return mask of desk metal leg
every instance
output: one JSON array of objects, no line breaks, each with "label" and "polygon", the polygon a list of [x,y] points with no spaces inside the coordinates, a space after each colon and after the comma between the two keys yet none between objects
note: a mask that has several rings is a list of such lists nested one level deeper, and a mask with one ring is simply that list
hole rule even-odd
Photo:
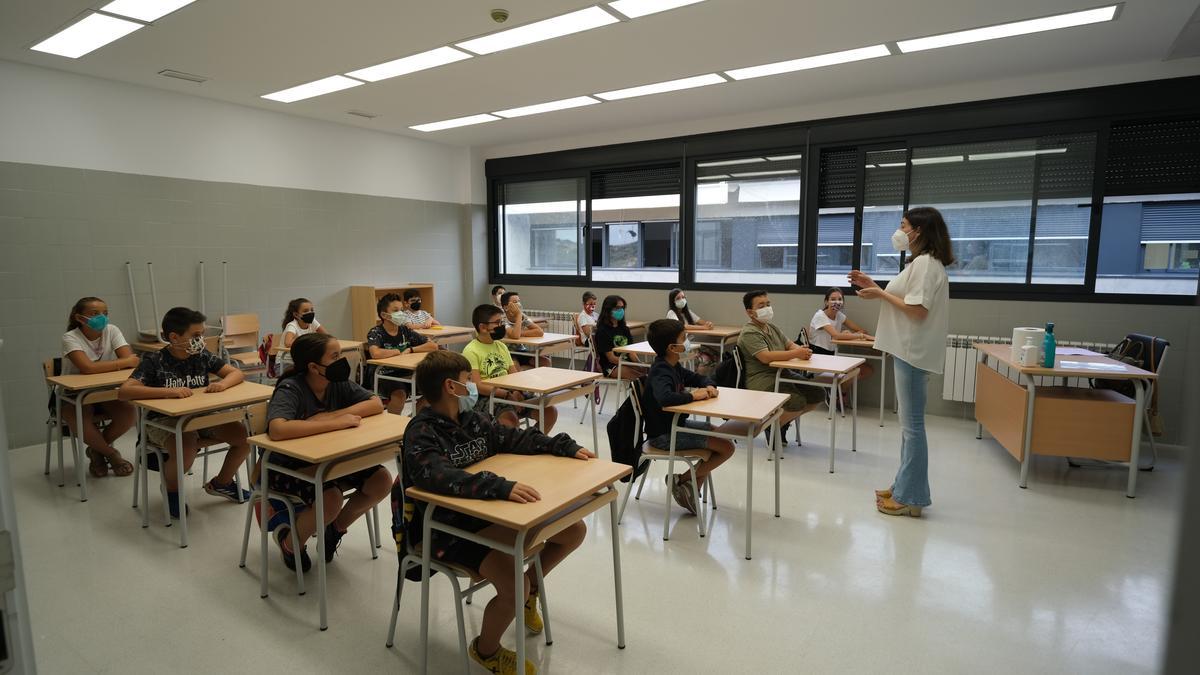
[{"label": "desk metal leg", "polygon": [[1135,390],[1135,408],[1132,433],[1128,480],[1126,496],[1130,498],[1135,498],[1136,479],[1138,471],[1142,428],[1145,411],[1145,396],[1148,382],[1140,380],[1132,380]]},{"label": "desk metal leg", "polygon": [[[744,517],[745,537],[745,559],[750,561],[752,540],[751,528],[753,505],[753,462],[754,430],[752,426],[747,433],[746,442],[746,456],[747,460],[746,471],[746,509]],[[777,438],[779,429],[775,428],[772,438]],[[776,388],[778,388],[778,378],[777,376]]]},{"label": "desk metal leg", "polygon": [[[315,495],[314,503],[315,515],[317,569],[318,573],[319,618],[319,627],[321,631],[327,630],[326,567],[324,551],[325,547],[325,531],[323,486],[325,473],[329,465],[327,461],[317,466],[314,485]],[[304,546],[303,541],[299,545]],[[297,557],[301,553],[297,551]]]},{"label": "desk metal leg", "polygon": [[[986,364],[986,354],[981,350],[977,350],[977,364]],[[983,428],[982,422],[978,421],[978,414],[977,417],[977,432],[976,436],[977,440],[982,440]],[[976,394],[975,398],[977,404],[978,395]],[[975,392],[979,392],[977,388]]]},{"label": "desk metal leg", "polygon": [[[591,410],[591,417],[593,441],[592,451],[598,456],[599,451],[596,412],[596,399],[599,395],[599,385],[597,381],[593,385],[591,393],[588,396],[588,400]],[[610,462],[612,459],[610,448]]]},{"label": "desk metal leg", "polygon": [[62,409],[63,398],[66,392],[59,387],[57,396],[55,397],[56,403],[56,413],[55,417],[58,428],[57,435],[57,449],[58,459],[59,481],[58,486],[62,488],[65,484],[65,472],[63,455],[64,449],[64,441]]},{"label": "desk metal leg", "polygon": [[834,473],[837,423],[838,416],[833,409],[833,403],[837,401],[840,391],[841,377],[834,375],[830,392],[831,409],[830,422],[831,426],[830,430],[829,473]]},{"label": "desk metal leg", "polygon": [[431,527],[432,519],[436,506],[432,504],[426,504],[423,526],[422,549],[422,581],[421,604],[420,637],[420,673],[424,675],[428,674],[428,634],[429,612],[429,592],[431,569],[431,554],[433,546],[431,544]]},{"label": "desk metal leg", "polygon": [[861,371],[857,371],[852,382],[852,452],[856,452],[857,448],[857,415],[858,411],[857,402],[858,387]]},{"label": "desk metal leg", "polygon": [[[620,650],[625,648],[623,601],[622,570],[620,558],[620,544],[619,539],[617,503],[614,499],[610,504],[610,518],[613,555],[615,600],[616,604],[617,636],[617,645]],[[615,485],[609,487],[610,490],[616,490]]]},{"label": "desk metal leg", "polygon": [[[268,529],[269,525],[268,510],[268,479],[269,471],[268,467],[270,451],[268,450],[261,453],[260,486],[260,598],[268,598]],[[290,523],[291,527],[295,528],[295,523]]]},{"label": "desk metal leg", "polygon": [[181,529],[180,534],[180,548],[186,548],[188,544],[187,513],[188,508],[185,489],[185,463],[183,447],[183,431],[186,421],[190,418],[182,417],[176,422],[175,437],[177,486],[177,501],[179,520]]},{"label": "desk metal leg", "polygon": [[668,467],[668,473],[667,488],[665,496],[664,513],[664,523],[663,540],[668,542],[669,538],[670,517],[671,489],[673,486],[672,479],[674,476],[674,461],[676,447],[677,435],[680,413],[675,413],[672,418],[672,424],[670,437]]},{"label": "desk metal leg", "polygon": [[782,444],[781,439],[781,433],[779,421],[781,417],[782,412],[777,412],[771,424],[772,428],[772,451],[776,457],[774,464],[775,482],[775,517],[780,517],[780,462],[779,462]]},{"label": "desk metal leg", "polygon": [[1022,460],[1019,487],[1027,488],[1027,477],[1031,463],[1032,449],[1033,418],[1035,405],[1036,387],[1034,379],[1029,375],[1021,376],[1026,380],[1027,398],[1027,404],[1025,426],[1022,439]]},{"label": "desk metal leg", "polygon": [[88,501],[86,472],[83,467],[83,462],[86,458],[86,445],[83,439],[83,403],[86,393],[81,391],[76,395],[74,408],[78,433],[73,436],[73,452],[77,482],[80,488],[80,502]]},{"label": "desk metal leg", "polygon": [[525,641],[526,629],[523,607],[525,601],[523,596],[524,582],[524,547],[526,530],[517,531],[512,553],[514,562],[514,596],[515,617],[514,626],[515,634],[517,673],[525,673],[526,647]]}]

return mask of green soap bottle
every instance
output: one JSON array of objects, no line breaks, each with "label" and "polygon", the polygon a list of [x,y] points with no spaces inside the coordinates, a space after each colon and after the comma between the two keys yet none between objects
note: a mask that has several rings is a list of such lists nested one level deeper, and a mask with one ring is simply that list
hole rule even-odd
[{"label": "green soap bottle", "polygon": [[1056,346],[1056,339],[1054,333],[1054,323],[1049,321],[1046,325],[1043,346],[1044,355],[1043,356],[1043,368],[1053,368],[1055,364]]}]

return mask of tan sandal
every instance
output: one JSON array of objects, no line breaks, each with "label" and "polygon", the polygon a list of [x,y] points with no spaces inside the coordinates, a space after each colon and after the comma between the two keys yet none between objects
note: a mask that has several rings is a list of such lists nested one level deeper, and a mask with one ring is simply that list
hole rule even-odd
[{"label": "tan sandal", "polygon": [[890,499],[892,496],[892,491],[890,488],[883,490],[875,490],[874,493],[876,497],[877,501],[880,500]]},{"label": "tan sandal", "polygon": [[877,510],[884,514],[894,516],[908,516],[916,518],[921,517],[922,507],[901,504],[889,498],[881,501],[877,502]]},{"label": "tan sandal", "polygon": [[96,478],[101,478],[107,476],[109,472],[109,467],[106,461],[106,457],[100,452],[89,447],[85,449],[85,454],[89,461],[89,473]]},{"label": "tan sandal", "polygon": [[104,456],[111,468],[114,475],[118,477],[125,477],[129,476],[134,472],[134,468],[131,462],[123,457],[119,451],[115,451],[110,455]]}]

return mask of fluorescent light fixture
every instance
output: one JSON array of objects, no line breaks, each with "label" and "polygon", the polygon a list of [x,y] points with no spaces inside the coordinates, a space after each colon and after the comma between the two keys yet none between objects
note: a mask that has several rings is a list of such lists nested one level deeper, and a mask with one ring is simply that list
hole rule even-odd
[{"label": "fluorescent light fixture", "polygon": [[794,169],[790,170],[782,170],[764,171],[750,172],[732,173],[731,175],[736,178],[742,178],[779,175],[793,175],[800,172],[797,170]]},{"label": "fluorescent light fixture", "polygon": [[1067,152],[1067,148],[1053,148],[1049,149],[1014,151],[970,154],[968,157],[971,161],[1001,159],[1031,157],[1048,154],[1062,154]]},{"label": "fluorescent light fixture", "polygon": [[920,158],[914,158],[910,161],[914,165],[926,165],[933,164],[956,163],[961,162],[965,159],[960,155],[953,156],[932,157]]},{"label": "fluorescent light fixture", "polygon": [[365,68],[346,73],[348,76],[370,82],[375,82],[471,58],[473,56],[448,46],[438,48]]},{"label": "fluorescent light fixture", "polygon": [[263,98],[285,103],[289,103],[362,85],[362,81],[353,79],[339,75],[335,75],[262,96]]},{"label": "fluorescent light fixture", "polygon": [[429,123],[408,127],[411,129],[424,132],[430,132],[477,124],[500,120],[502,118],[489,114],[479,114]]},{"label": "fluorescent light fixture", "polygon": [[1118,5],[1104,7],[962,31],[897,42],[899,49],[906,53],[1034,33],[1114,20]]},{"label": "fluorescent light fixture", "polygon": [[152,22],[174,11],[195,1],[196,0],[115,0],[100,8],[102,11],[128,17],[147,22]]},{"label": "fluorescent light fixture", "polygon": [[726,174],[715,174],[717,175],[702,176],[698,176],[697,180],[701,181],[720,180],[724,180],[730,178],[730,175]]},{"label": "fluorescent light fixture", "polygon": [[727,81],[719,75],[712,73],[703,75],[644,85],[595,94],[599,98],[610,101],[687,89],[723,83]]},{"label": "fluorescent light fixture", "polygon": [[879,163],[872,165],[872,168],[896,168],[908,166],[906,162],[892,162],[890,163]]},{"label": "fluorescent light fixture", "polygon": [[579,107],[600,103],[602,102],[588,96],[570,98],[499,111],[492,114],[505,118],[510,118],[536,114]]},{"label": "fluorescent light fixture", "polygon": [[757,157],[755,158],[751,158],[703,162],[697,164],[698,167],[707,167],[724,166],[757,163],[761,163],[765,161],[762,157]]},{"label": "fluorescent light fixture", "polygon": [[840,64],[874,58],[889,56],[890,52],[884,44],[819,55],[750,67],[724,71],[735,80],[741,80]]},{"label": "fluorescent light fixture", "polygon": [[93,51],[143,27],[142,24],[100,14],[93,13],[30,48],[31,50],[59,55],[69,58],[77,58]]},{"label": "fluorescent light fixture", "polygon": [[592,7],[458,43],[455,46],[480,55],[487,54],[585,31],[618,22],[617,18],[597,6]]},{"label": "fluorescent light fixture", "polygon": [[784,161],[799,160],[803,158],[803,154],[796,154],[792,155],[770,156],[766,158],[771,161]]},{"label": "fluorescent light fixture", "polygon": [[618,0],[608,3],[608,6],[623,15],[631,19],[673,9],[684,6],[698,3],[704,0]]}]

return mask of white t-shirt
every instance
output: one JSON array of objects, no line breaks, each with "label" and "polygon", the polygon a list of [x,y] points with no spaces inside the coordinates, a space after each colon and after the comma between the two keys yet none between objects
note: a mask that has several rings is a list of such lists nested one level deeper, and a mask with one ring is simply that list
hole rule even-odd
[{"label": "white t-shirt", "polygon": [[584,328],[588,327],[592,327],[593,333],[598,319],[598,314],[592,315],[582,311],[577,314],[577,322],[582,335],[582,333]]},{"label": "white t-shirt", "polygon": [[[314,319],[311,323],[308,328],[302,328],[297,320],[294,319],[287,324],[281,337],[280,347],[284,346],[284,338],[288,333],[292,333],[297,337],[308,334],[315,333],[321,326],[318,320]],[[280,368],[292,363],[290,356],[290,351],[280,351],[277,359]]]},{"label": "white t-shirt", "polygon": [[833,338],[828,331],[824,330],[824,326],[832,326],[834,331],[840,333],[847,318],[845,314],[839,311],[834,319],[830,319],[824,310],[818,310],[811,319],[808,338],[811,344],[830,351],[834,351]]},{"label": "white t-shirt", "polygon": [[882,302],[876,334],[875,348],[901,359],[919,369],[938,374],[944,371],[945,341],[948,331],[949,284],[944,264],[927,254],[917,256],[908,262],[904,270],[887,285],[887,292],[900,297],[909,305],[920,304],[929,311],[924,320],[911,319],[899,309],[886,302]]},{"label": "white t-shirt", "polygon": [[67,356],[73,351],[82,351],[89,361],[108,361],[117,359],[116,350],[128,345],[121,331],[114,325],[108,324],[96,341],[88,340],[79,327],[63,334],[62,339],[62,375],[79,374],[78,370]]},{"label": "white t-shirt", "polygon": [[[667,319],[677,320],[686,324],[690,324],[686,320],[682,311],[680,309],[678,316],[675,309],[669,309],[664,317]],[[689,307],[693,319],[690,325],[700,324],[703,320],[702,317],[694,310]]]}]

